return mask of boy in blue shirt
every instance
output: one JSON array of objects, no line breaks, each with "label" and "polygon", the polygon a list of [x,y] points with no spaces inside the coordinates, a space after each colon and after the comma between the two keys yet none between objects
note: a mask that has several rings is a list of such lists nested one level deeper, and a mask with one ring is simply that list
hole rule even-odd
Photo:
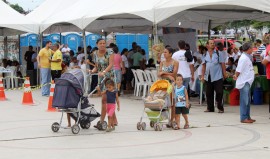
[{"label": "boy in blue shirt", "polygon": [[180,115],[182,114],[185,120],[184,130],[189,128],[188,116],[187,115],[189,112],[189,101],[188,94],[187,90],[183,84],[183,77],[181,74],[177,74],[175,84],[176,84],[174,88],[174,92],[175,106],[175,115],[176,124],[173,128],[176,130],[179,130],[180,128]]}]

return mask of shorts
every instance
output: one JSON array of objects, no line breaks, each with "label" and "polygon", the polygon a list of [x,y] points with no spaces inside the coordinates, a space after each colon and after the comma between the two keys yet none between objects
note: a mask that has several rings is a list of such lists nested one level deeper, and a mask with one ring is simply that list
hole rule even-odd
[{"label": "shorts", "polygon": [[115,112],[115,110],[116,104],[112,103],[107,103],[106,108],[107,115],[110,117],[112,117]]},{"label": "shorts", "polygon": [[115,74],[116,82],[117,84],[121,83],[122,79],[122,71],[120,70],[115,70]]},{"label": "shorts", "polygon": [[185,114],[183,115],[188,114],[189,114],[189,108],[183,107],[175,107],[175,114]]}]

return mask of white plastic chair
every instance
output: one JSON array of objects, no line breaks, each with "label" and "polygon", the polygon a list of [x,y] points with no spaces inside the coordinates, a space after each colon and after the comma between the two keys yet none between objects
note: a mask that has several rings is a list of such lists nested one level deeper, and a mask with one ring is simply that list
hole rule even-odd
[{"label": "white plastic chair", "polygon": [[[10,78],[12,77],[16,77],[16,67],[12,66],[8,67],[7,66],[7,70],[12,71],[9,73],[5,73],[5,79],[3,80],[5,85],[6,85],[6,87],[8,90],[11,86],[10,85],[14,86],[13,84],[15,83],[15,87],[16,86],[18,86],[18,80],[14,80],[16,79],[14,78]],[[15,82],[17,81],[17,83]]]},{"label": "white plastic chair", "polygon": [[158,80],[157,71],[158,70],[151,70],[153,77],[152,75],[154,82]]},{"label": "white plastic chair", "polygon": [[139,82],[136,71],[133,69],[131,69],[132,73],[133,73],[135,82],[134,87],[134,96],[137,96],[138,92],[136,91],[139,91],[139,85],[138,84]]},{"label": "white plastic chair", "polygon": [[145,70],[146,75],[148,76],[148,80],[152,83],[156,81],[155,80],[153,76],[154,76],[152,72],[149,70]]},{"label": "white plastic chair", "polygon": [[138,93],[137,96],[140,96],[141,91],[141,87],[143,92],[143,97],[145,97],[148,86],[147,79],[145,72],[143,70],[137,69],[136,71],[138,79],[139,80],[137,88],[139,88],[139,91],[137,90]]},{"label": "white plastic chair", "polygon": [[150,88],[154,82],[154,80],[152,76],[153,76],[151,71],[147,70],[143,71],[145,72],[147,79],[148,87],[148,91],[147,91],[149,94]]}]

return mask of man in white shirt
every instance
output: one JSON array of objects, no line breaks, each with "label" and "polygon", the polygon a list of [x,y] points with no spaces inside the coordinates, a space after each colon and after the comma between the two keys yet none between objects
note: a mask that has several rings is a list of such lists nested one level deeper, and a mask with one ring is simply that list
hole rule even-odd
[{"label": "man in white shirt", "polygon": [[183,84],[187,89],[188,87],[190,80],[193,82],[194,80],[194,62],[193,57],[190,51],[186,51],[185,49],[186,45],[185,41],[181,40],[178,43],[179,51],[175,52],[172,57],[175,60],[179,62],[179,65],[177,74],[181,74],[183,77]]},{"label": "man in white shirt", "polygon": [[243,49],[244,53],[241,56],[238,62],[238,67],[237,65],[236,71],[234,76],[234,80],[236,80],[236,88],[239,89],[240,93],[240,121],[243,123],[252,123],[256,121],[250,118],[250,99],[251,101],[250,92],[250,88],[254,80],[254,71],[252,61],[252,55],[251,55],[253,50],[252,43],[244,43],[243,45]]},{"label": "man in white shirt", "polygon": [[61,51],[63,55],[69,55],[70,50],[71,50],[68,46],[68,44],[64,44],[66,45],[63,47]]}]

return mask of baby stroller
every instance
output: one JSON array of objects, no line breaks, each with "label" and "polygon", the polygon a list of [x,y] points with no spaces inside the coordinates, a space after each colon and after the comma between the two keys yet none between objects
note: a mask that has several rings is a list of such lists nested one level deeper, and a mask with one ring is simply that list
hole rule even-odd
[{"label": "baby stroller", "polygon": [[[155,131],[162,131],[163,129],[163,125],[165,125],[169,124],[170,120],[169,106],[171,106],[170,98],[170,94],[172,91],[172,85],[166,80],[158,80],[151,86],[150,91],[150,96],[144,99],[144,106],[143,113],[140,119],[140,122],[137,123],[137,129],[140,130],[145,130],[146,128],[146,123],[142,122],[144,118],[148,118],[150,121],[150,126],[154,128]],[[145,117],[145,112],[147,115],[147,117]]]},{"label": "baby stroller", "polygon": [[53,98],[52,106],[58,109],[58,111],[62,112],[61,118],[59,123],[56,122],[52,124],[51,128],[53,132],[58,132],[60,128],[69,128],[61,126],[63,118],[63,114],[66,113],[70,114],[70,115],[76,122],[71,128],[72,133],[74,134],[78,134],[80,130],[80,126],[83,129],[89,129],[91,125],[91,122],[97,118],[101,115],[94,109],[94,105],[90,104],[89,103],[88,98],[83,96],[84,92],[84,75],[81,69],[74,69],[66,73],[62,74],[60,78],[56,80],[55,84],[55,88]]}]

